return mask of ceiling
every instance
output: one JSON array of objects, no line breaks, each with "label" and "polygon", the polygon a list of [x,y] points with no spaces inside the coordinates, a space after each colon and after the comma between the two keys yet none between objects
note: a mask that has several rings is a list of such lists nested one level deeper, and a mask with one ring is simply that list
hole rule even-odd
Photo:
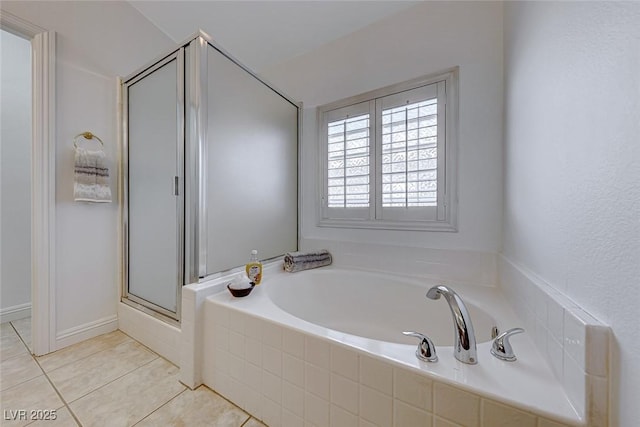
[{"label": "ceiling", "polygon": [[147,1],[132,0],[128,2],[178,44],[200,29],[208,34],[222,47],[251,69],[259,71],[291,58],[308,52],[320,46],[351,33],[386,17],[419,3],[415,1],[389,0],[383,1]]}]

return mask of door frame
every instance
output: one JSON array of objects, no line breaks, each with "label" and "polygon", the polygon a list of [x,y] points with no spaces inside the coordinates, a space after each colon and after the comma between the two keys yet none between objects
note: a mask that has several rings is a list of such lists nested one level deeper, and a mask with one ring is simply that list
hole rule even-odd
[{"label": "door frame", "polygon": [[56,350],[56,307],[55,263],[55,93],[56,37],[55,32],[46,30],[5,11],[0,11],[0,28],[31,41],[32,55],[32,142],[31,165],[31,286],[32,352],[36,355],[42,355]]}]

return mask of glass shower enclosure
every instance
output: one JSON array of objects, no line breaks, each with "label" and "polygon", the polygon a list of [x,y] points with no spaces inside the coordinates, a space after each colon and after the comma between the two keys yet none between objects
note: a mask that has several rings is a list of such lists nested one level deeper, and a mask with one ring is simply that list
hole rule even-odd
[{"label": "glass shower enclosure", "polygon": [[300,105],[272,87],[218,46],[204,32],[199,32],[176,49],[122,80],[123,115],[122,190],[123,258],[123,302],[166,319],[180,321],[181,289],[184,284],[196,283],[216,274],[244,265],[251,249],[258,249],[262,259],[274,258],[298,248],[298,143],[300,131]]}]

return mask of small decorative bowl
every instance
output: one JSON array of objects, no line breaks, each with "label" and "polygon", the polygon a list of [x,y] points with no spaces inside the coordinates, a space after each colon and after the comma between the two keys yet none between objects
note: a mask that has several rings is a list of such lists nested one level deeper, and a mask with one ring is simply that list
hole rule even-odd
[{"label": "small decorative bowl", "polygon": [[227,288],[231,294],[235,297],[244,297],[250,294],[253,289],[256,283],[250,282],[250,286],[249,287],[245,287],[239,288],[232,287],[232,283],[227,284]]}]

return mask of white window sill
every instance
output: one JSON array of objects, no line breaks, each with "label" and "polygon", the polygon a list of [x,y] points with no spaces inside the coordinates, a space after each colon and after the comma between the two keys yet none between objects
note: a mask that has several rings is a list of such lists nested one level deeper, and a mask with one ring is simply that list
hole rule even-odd
[{"label": "white window sill", "polygon": [[335,228],[370,229],[391,230],[422,231],[453,232],[458,232],[457,225],[444,221],[401,221],[379,220],[334,219],[323,218],[316,224],[320,227]]}]

